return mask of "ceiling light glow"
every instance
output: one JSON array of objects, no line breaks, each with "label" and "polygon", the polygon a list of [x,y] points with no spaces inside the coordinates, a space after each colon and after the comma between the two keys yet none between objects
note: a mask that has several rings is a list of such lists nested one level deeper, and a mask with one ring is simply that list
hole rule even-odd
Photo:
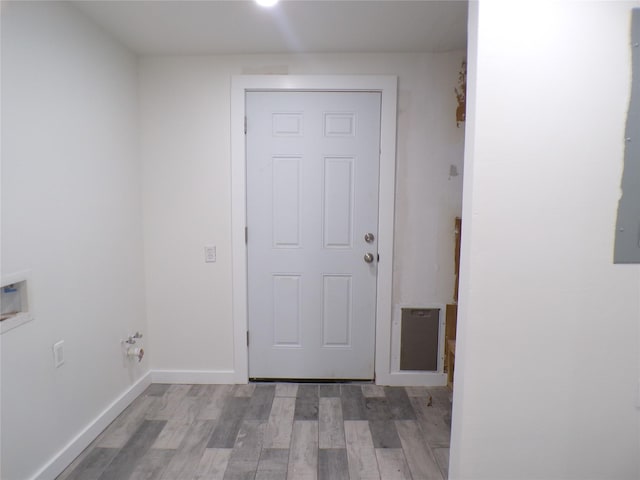
[{"label": "ceiling light glow", "polygon": [[278,0],[255,0],[257,4],[263,7],[271,7],[278,3]]}]

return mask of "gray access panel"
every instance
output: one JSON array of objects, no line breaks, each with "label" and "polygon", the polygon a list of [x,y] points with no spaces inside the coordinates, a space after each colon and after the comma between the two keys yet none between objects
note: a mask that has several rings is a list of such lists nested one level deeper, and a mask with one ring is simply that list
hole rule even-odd
[{"label": "gray access panel", "polygon": [[622,196],[619,203],[616,230],[614,258],[614,263],[640,263],[640,9],[632,9],[631,37],[632,65],[632,79],[631,98],[627,118],[625,137],[625,149],[624,168],[621,185],[622,189]]},{"label": "gray access panel", "polygon": [[433,371],[438,371],[438,357],[440,308],[401,308],[401,338],[400,361],[400,370]]}]

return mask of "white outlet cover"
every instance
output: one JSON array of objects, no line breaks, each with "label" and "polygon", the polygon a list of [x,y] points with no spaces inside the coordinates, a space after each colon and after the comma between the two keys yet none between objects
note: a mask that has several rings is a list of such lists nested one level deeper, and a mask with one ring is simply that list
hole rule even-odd
[{"label": "white outlet cover", "polygon": [[55,367],[58,368],[64,364],[64,352],[63,348],[64,344],[64,341],[59,341],[53,345],[54,361]]}]

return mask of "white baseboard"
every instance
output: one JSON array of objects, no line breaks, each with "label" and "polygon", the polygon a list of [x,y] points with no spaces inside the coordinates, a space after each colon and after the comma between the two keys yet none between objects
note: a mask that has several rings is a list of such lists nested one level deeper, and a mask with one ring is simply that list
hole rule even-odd
[{"label": "white baseboard", "polygon": [[31,480],[48,480],[55,479],[89,444],[129,405],[151,384],[151,375],[149,371],[114,401],[101,413],[81,432],[59,452],[39,471],[33,476]]},{"label": "white baseboard", "polygon": [[443,386],[447,386],[447,374],[436,372],[427,372],[403,371],[401,372],[392,372],[388,374],[376,377],[376,384],[390,386],[424,386],[428,387]]},{"label": "white baseboard", "polygon": [[184,384],[233,384],[238,383],[236,376],[236,372],[232,370],[151,370],[151,378],[153,383]]}]

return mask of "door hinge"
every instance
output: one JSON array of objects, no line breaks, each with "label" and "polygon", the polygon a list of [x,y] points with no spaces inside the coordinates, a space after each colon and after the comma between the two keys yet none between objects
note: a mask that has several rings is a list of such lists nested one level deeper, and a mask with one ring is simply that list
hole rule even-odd
[{"label": "door hinge", "polygon": [[246,332],[247,342],[247,346],[249,346],[249,331]]},{"label": "door hinge", "polygon": [[247,134],[247,118],[245,115],[244,120],[244,133]]},{"label": "door hinge", "polygon": [[248,242],[248,227],[245,227],[245,244],[249,243]]}]

